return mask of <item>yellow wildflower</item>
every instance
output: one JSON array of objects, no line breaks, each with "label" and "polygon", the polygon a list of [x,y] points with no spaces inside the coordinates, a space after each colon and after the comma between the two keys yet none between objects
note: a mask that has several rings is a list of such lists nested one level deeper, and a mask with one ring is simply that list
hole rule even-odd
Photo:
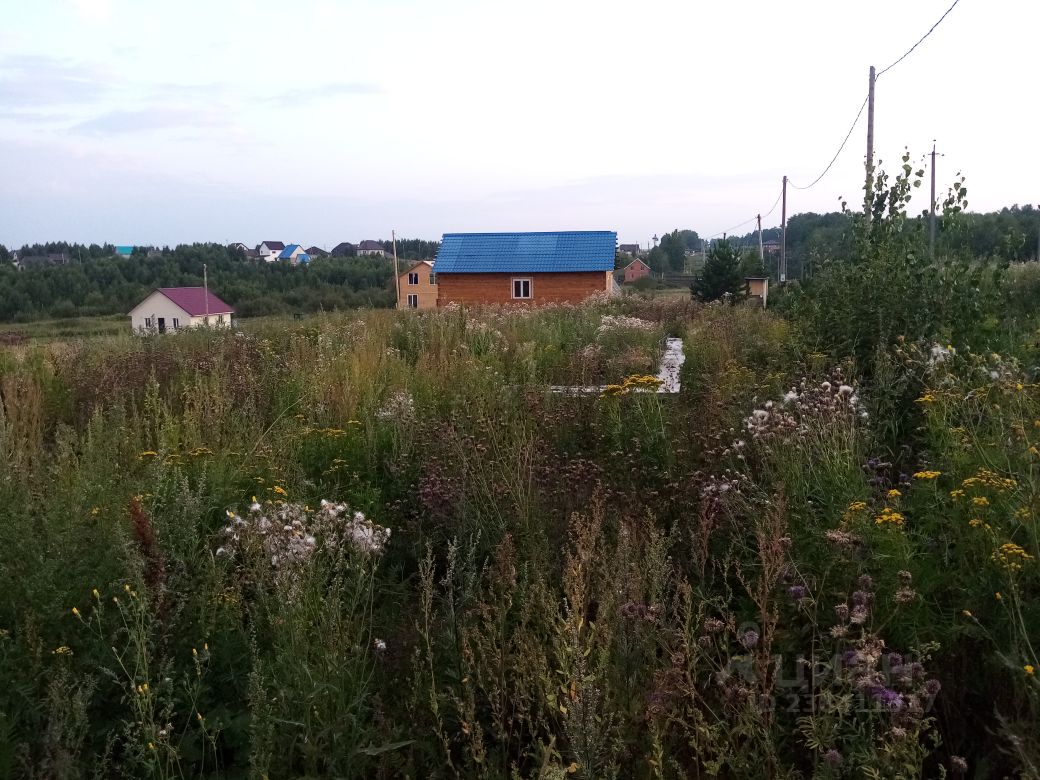
[{"label": "yellow wildflower", "polygon": [[897,498],[902,496],[902,493],[897,489],[892,488],[887,493],[888,498]]},{"label": "yellow wildflower", "polygon": [[858,512],[863,510],[867,508],[867,504],[862,501],[855,501],[850,503],[848,507],[848,512]]},{"label": "yellow wildflower", "polygon": [[57,655],[71,655],[72,653],[70,646],[63,645],[56,648],[52,651],[52,654]]},{"label": "yellow wildflower", "polygon": [[930,480],[935,479],[941,475],[941,471],[929,470],[925,470],[914,473],[913,476],[915,479],[926,480]]},{"label": "yellow wildflower", "polygon": [[965,495],[965,491],[962,489],[957,489],[950,491],[950,497],[954,499],[959,499]]},{"label": "yellow wildflower", "polygon": [[995,597],[997,601],[1002,601],[1003,598],[1001,593],[999,591],[995,593]]},{"label": "yellow wildflower", "polygon": [[875,523],[878,525],[892,524],[897,525],[902,525],[904,521],[904,516],[900,513],[886,506],[879,515],[875,519]]},{"label": "yellow wildflower", "polygon": [[1023,563],[1030,560],[1034,557],[1018,544],[1008,542],[1003,545],[990,556],[992,560],[1010,571],[1016,571],[1021,570]]},{"label": "yellow wildflower", "polygon": [[989,501],[987,497],[983,496],[977,496],[972,499],[972,504],[979,507],[984,507],[989,506]]},{"label": "yellow wildflower", "polygon": [[962,610],[962,615],[967,618],[973,618],[973,613],[972,615],[971,611],[964,609],[966,610]]},{"label": "yellow wildflower", "polygon": [[71,612],[75,617],[80,618],[80,612],[77,607],[73,607],[71,611]]},{"label": "yellow wildflower", "polygon": [[154,457],[158,454],[154,451],[146,451],[139,453],[139,458],[143,458]]},{"label": "yellow wildflower", "polygon": [[1035,671],[1033,666],[1029,664],[1025,664],[1023,668],[1026,675],[1032,677]]},{"label": "yellow wildflower", "polygon": [[99,589],[94,588],[93,590],[92,588],[92,594],[95,599],[99,599],[100,598],[100,594],[98,590]]},{"label": "yellow wildflower", "polygon": [[287,496],[286,490],[280,486],[277,485],[272,488],[272,492],[274,492],[279,495]]}]

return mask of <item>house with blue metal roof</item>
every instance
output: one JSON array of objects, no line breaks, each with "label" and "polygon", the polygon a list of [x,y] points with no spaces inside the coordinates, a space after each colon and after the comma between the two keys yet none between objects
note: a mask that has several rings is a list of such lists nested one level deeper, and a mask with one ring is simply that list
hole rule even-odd
[{"label": "house with blue metal roof", "polygon": [[308,263],[311,259],[310,255],[298,244],[289,244],[278,254],[278,260],[285,260],[294,265],[301,263]]},{"label": "house with blue metal roof", "polygon": [[617,290],[613,276],[617,242],[616,233],[612,231],[559,231],[551,232],[475,233],[445,233],[436,260],[438,306],[454,303],[468,305],[515,303],[521,304],[576,303],[598,294],[611,294]]}]

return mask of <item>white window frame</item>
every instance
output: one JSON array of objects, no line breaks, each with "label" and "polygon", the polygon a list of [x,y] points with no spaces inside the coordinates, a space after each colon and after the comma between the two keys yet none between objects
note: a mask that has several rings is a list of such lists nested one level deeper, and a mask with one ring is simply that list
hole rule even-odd
[{"label": "white window frame", "polygon": [[179,329],[179,318],[173,318],[172,321],[172,326],[173,330],[175,330]]},{"label": "white window frame", "polygon": [[[529,300],[533,298],[533,279],[530,277],[516,277],[511,279],[511,297],[516,300]],[[523,295],[523,283],[527,284],[527,295]],[[521,294],[517,296],[517,283],[521,284],[520,290]]]},{"label": "white window frame", "polygon": [[418,294],[413,293],[407,295],[407,308],[418,308]]},{"label": "white window frame", "polygon": [[153,318],[151,317],[145,317],[144,322],[144,327],[147,328],[152,328],[153,326]]},{"label": "white window frame", "polygon": [[408,277],[408,286],[415,286],[419,285],[419,272],[409,272]]}]

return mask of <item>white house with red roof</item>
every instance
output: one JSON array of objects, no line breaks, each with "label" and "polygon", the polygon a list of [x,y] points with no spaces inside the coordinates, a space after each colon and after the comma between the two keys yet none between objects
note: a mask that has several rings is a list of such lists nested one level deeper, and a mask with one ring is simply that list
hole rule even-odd
[{"label": "white house with red roof", "polygon": [[157,332],[162,333],[198,327],[229,327],[234,313],[233,308],[203,287],[157,288],[130,312],[131,323],[133,332]]}]

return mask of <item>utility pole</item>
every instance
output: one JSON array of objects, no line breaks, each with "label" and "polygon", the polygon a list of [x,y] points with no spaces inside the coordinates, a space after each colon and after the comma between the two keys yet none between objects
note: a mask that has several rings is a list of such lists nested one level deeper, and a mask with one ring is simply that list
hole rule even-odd
[{"label": "utility pole", "polygon": [[783,178],[782,203],[781,248],[779,266],[779,281],[785,284],[787,271],[786,260],[786,202],[788,178],[785,174]]},{"label": "utility pole", "polygon": [[764,248],[763,243],[762,232],[761,215],[758,213],[757,218],[758,240],[760,261],[764,262]]},{"label": "utility pole", "polygon": [[934,261],[935,253],[936,226],[936,151],[935,140],[933,138],[933,149],[931,153],[931,196],[930,219],[930,259]]},{"label": "utility pole", "polygon": [[209,326],[209,306],[208,283],[208,271],[207,264],[204,264],[204,287],[205,309],[205,324]]},{"label": "utility pole", "polygon": [[400,284],[398,260],[396,241],[396,234],[394,230],[392,230],[392,242],[395,278],[396,308],[400,309]]},{"label": "utility pole", "polygon": [[868,103],[867,134],[866,176],[865,195],[865,209],[868,217],[871,209],[873,192],[874,146],[875,85],[876,78],[874,66],[870,66],[869,73]]}]

